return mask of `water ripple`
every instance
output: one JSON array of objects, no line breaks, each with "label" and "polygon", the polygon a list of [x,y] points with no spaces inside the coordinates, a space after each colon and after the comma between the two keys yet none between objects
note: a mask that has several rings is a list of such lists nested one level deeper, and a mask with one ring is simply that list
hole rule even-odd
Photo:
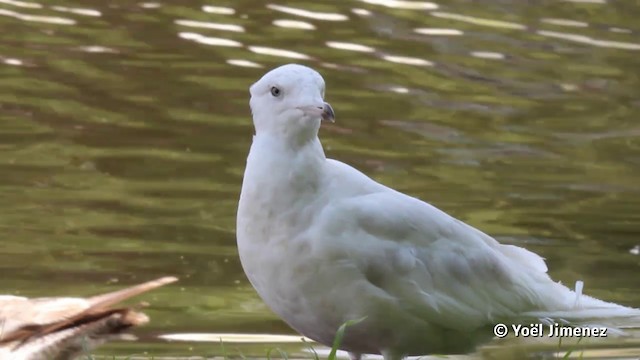
[{"label": "water ripple", "polygon": [[317,28],[312,24],[307,22],[295,20],[281,19],[277,19],[272,22],[275,26],[293,29],[310,30],[314,30]]},{"label": "water ripple", "polygon": [[139,3],[139,6],[146,9],[156,9],[162,7],[162,4],[154,2],[147,2],[143,3]]},{"label": "water ripple", "polygon": [[540,21],[544,23],[555,25],[571,27],[587,27],[590,25],[589,24],[585,22],[566,19],[548,18],[542,18]]},{"label": "water ripple", "polygon": [[103,16],[101,12],[93,9],[77,8],[66,7],[60,6],[53,6],[50,8],[56,11],[71,13],[78,15],[89,16],[94,17],[98,17]]},{"label": "water ripple", "polygon": [[358,0],[368,4],[385,6],[385,7],[398,9],[421,10],[433,10],[438,8],[437,4],[431,2],[415,1],[393,0]]},{"label": "water ripple", "polygon": [[437,28],[417,28],[413,31],[419,34],[425,35],[438,36],[459,36],[464,34],[463,31],[455,29]]},{"label": "water ripple", "polygon": [[9,10],[5,9],[0,9],[0,16],[6,16],[15,18],[19,20],[31,22],[37,22],[54,24],[65,25],[75,25],[76,21],[72,19],[57,17],[36,15],[32,15],[24,14]]},{"label": "water ripple", "polygon": [[606,4],[607,1],[605,0],[564,0],[562,1],[576,3],[595,4]]},{"label": "water ripple", "polygon": [[544,30],[540,30],[536,32],[540,35],[548,37],[561,39],[584,44],[592,45],[598,47],[613,48],[629,50],[640,50],[640,44],[636,43],[631,43],[614,41],[604,40],[595,39],[587,36],[567,33],[563,33],[551,31]]},{"label": "water ripple", "polygon": [[294,59],[305,60],[310,59],[309,56],[301,53],[289,50],[273,48],[269,47],[257,46],[249,46],[248,49],[253,52],[258,54],[281,57]]},{"label": "water ripple", "polygon": [[262,65],[259,64],[249,60],[239,59],[230,59],[225,62],[230,65],[242,67],[255,68],[262,68]]},{"label": "water ripple", "polygon": [[395,63],[402,64],[418,66],[433,66],[433,63],[427,60],[419,58],[405,56],[387,55],[383,55],[380,57],[384,60]]},{"label": "water ripple", "polygon": [[13,6],[18,7],[26,8],[39,9],[43,7],[41,4],[37,3],[21,1],[13,0],[0,0],[0,4],[4,4]]},{"label": "water ripple", "polygon": [[351,51],[368,53],[375,52],[375,48],[359,44],[343,42],[329,41],[325,43],[327,46],[335,49]]},{"label": "water ripple", "polygon": [[181,32],[177,35],[181,38],[199,43],[206,45],[228,47],[239,47],[244,46],[239,42],[234,40],[222,38],[212,37],[205,36],[201,34],[190,32]]},{"label": "water ripple", "polygon": [[525,30],[526,26],[516,23],[497,20],[491,19],[480,18],[458,14],[443,12],[431,12],[430,14],[435,17],[459,21],[477,25],[500,28],[512,29],[521,30]]},{"label": "water ripple", "polygon": [[246,32],[243,26],[232,24],[228,24],[209,22],[189,20],[179,19],[173,22],[178,25],[190,27],[211,29],[218,30],[234,32]]},{"label": "water ripple", "polygon": [[610,26],[609,31],[617,33],[622,33],[627,34],[632,33],[632,31],[628,29],[621,28],[615,27],[611,27]]},{"label": "water ripple", "polygon": [[231,15],[235,14],[235,9],[226,7],[214,6],[209,5],[205,5],[201,7],[203,11],[209,13],[225,15]]},{"label": "water ripple", "polygon": [[0,57],[1,60],[4,64],[9,65],[16,66],[20,66],[24,65],[24,62],[22,60],[15,58],[4,58]]},{"label": "water ripple", "polygon": [[255,334],[225,333],[177,333],[175,334],[170,334],[160,335],[159,338],[175,341],[211,342],[216,343],[222,342],[226,343],[300,343],[304,342],[309,343],[314,343],[311,339],[296,335]]},{"label": "water ripple", "polygon": [[371,11],[364,9],[358,8],[354,8],[350,10],[352,11],[351,12],[359,16],[370,16],[372,15]]},{"label": "water ripple", "polygon": [[[0,49],[0,234],[13,238],[0,244],[0,272],[14,275],[0,278],[0,288],[25,288],[40,296],[55,279],[57,291],[83,294],[112,278],[133,279],[172,269],[183,279],[184,291],[169,289],[154,301],[151,326],[140,330],[143,341],[104,348],[98,356],[117,357],[148,351],[150,356],[188,351],[187,355],[220,355],[208,343],[156,343],[156,334],[221,329],[239,333],[286,334],[291,330],[266,308],[242,273],[234,241],[235,216],[245,160],[253,129],[246,90],[262,73],[285,62],[300,62],[320,70],[328,85],[327,99],[341,115],[337,124],[323,124],[321,131],[327,155],[351,163],[384,183],[429,201],[503,239],[526,238],[550,239],[546,250],[534,242],[526,245],[549,259],[556,279],[566,281],[578,273],[602,296],[631,305],[640,303],[637,269],[640,160],[638,53],[624,49],[637,47],[639,8],[623,1],[595,4],[512,1],[367,0],[363,1],[176,1],[140,0],[131,2],[0,0],[0,27],[6,30]],[[234,344],[249,358],[264,358],[265,345]],[[572,250],[577,244],[593,251],[585,257]],[[101,17],[69,10],[91,8]],[[299,344],[285,351],[301,355]],[[209,334],[217,342],[221,334]]]},{"label": "water ripple", "polygon": [[82,51],[84,51],[90,53],[118,53],[119,51],[115,49],[103,46],[93,45],[95,46],[82,46],[77,48],[81,50]]},{"label": "water ripple", "polygon": [[500,60],[505,59],[505,55],[501,53],[496,52],[482,51],[473,51],[470,53],[473,57],[485,59]]},{"label": "water ripple", "polygon": [[341,14],[336,13],[316,12],[308,10],[273,4],[268,4],[266,8],[284,13],[308,18],[317,20],[328,21],[344,21],[348,20],[348,16]]}]

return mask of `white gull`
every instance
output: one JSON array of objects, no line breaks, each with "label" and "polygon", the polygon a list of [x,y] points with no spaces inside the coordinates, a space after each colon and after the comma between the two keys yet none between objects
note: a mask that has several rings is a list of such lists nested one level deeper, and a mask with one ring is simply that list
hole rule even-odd
[{"label": "white gull", "polygon": [[640,311],[582,295],[580,281],[577,293],[548,277],[546,264],[541,257],[521,247],[500,244],[495,239],[424,202],[379,184],[351,166],[326,157],[318,137],[321,120],[334,120],[333,108],[324,101],[325,83],[314,69],[291,63],[272,70],[251,86],[251,108],[256,132],[247,161],[237,215],[237,240],[242,266],[251,283],[268,306],[298,332],[323,344],[331,344],[338,328],[348,320],[366,319],[347,329],[341,348],[356,358],[365,353],[382,354],[386,360],[399,359],[408,355],[466,353],[493,336],[492,327],[498,323],[517,323],[565,321],[583,322],[640,315]]}]

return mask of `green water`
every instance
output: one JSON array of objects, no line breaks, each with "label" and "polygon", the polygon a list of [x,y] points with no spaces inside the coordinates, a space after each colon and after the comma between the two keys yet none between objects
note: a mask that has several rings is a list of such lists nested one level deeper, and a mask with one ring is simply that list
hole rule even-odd
[{"label": "green water", "polygon": [[[144,296],[152,323],[138,331],[141,342],[110,345],[101,349],[102,354],[222,355],[219,343],[166,342],[156,337],[163,334],[208,333],[294,334],[263,305],[243,274],[235,249],[235,215],[244,165],[253,130],[248,105],[248,87],[268,69],[289,62],[302,62],[319,70],[327,82],[327,97],[337,114],[337,122],[320,130],[327,155],[351,164],[385,184],[425,200],[503,241],[526,247],[546,257],[553,278],[569,284],[584,279],[586,294],[640,308],[640,230],[640,4],[635,1],[443,1],[436,4],[414,1],[306,1],[269,3],[258,1],[168,1],[160,3],[127,1],[65,0],[48,3],[2,0],[0,4],[0,291],[28,296],[88,295],[169,274],[181,277],[181,282]],[[243,345],[229,340],[225,352],[261,355],[274,344]],[[603,346],[612,357],[640,351],[637,342]]]}]

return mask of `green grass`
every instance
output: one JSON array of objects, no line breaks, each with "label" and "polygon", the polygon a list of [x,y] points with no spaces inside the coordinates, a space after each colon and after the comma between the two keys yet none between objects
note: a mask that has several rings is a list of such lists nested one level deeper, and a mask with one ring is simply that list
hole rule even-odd
[{"label": "green grass", "polygon": [[[569,359],[572,354],[576,349],[574,348],[575,349],[569,349],[562,358],[563,359]],[[559,350],[561,350],[562,344],[562,337],[560,337],[559,340],[558,346]],[[575,346],[577,348],[581,341],[582,341],[583,337],[579,337],[577,341]],[[583,359],[584,353],[582,350],[578,358],[579,359]]]},{"label": "green grass", "polygon": [[362,318],[348,321],[341,325],[338,330],[334,339],[330,353],[327,360],[335,360],[337,357],[337,352],[343,340],[345,333],[347,327],[357,324],[363,321],[366,317]]}]

